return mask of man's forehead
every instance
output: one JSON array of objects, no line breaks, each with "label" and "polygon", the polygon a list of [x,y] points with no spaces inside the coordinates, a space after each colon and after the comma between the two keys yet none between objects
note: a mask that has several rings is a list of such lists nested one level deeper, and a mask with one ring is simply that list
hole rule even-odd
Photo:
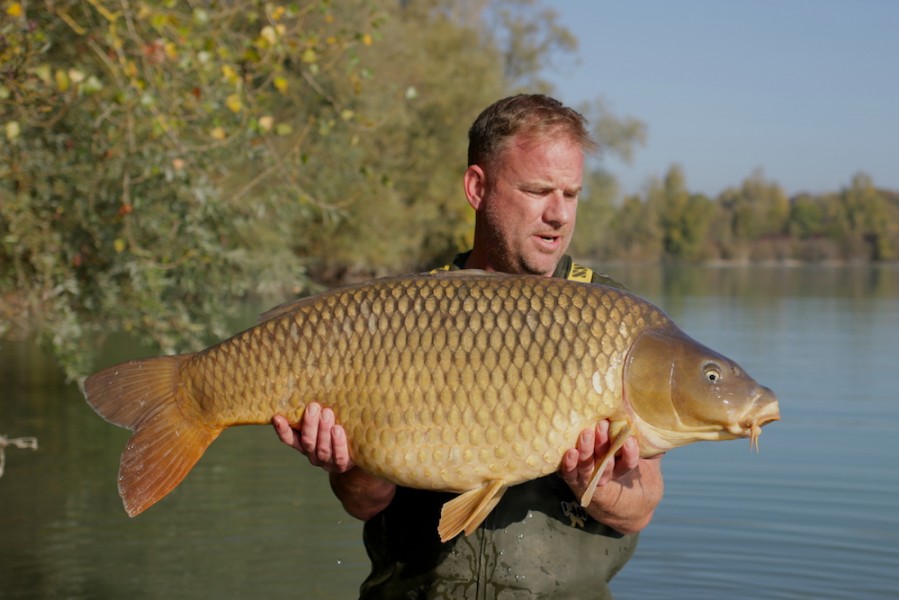
[{"label": "man's forehead", "polygon": [[514,146],[523,151],[529,151],[542,146],[559,143],[576,147],[583,155],[583,151],[577,138],[561,127],[557,127],[549,130],[532,132],[528,131],[522,131],[510,137],[506,146],[506,150]]}]

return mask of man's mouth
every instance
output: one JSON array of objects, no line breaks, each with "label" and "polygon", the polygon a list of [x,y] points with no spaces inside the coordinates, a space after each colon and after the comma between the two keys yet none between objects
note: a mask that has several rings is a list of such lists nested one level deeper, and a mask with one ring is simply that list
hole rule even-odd
[{"label": "man's mouth", "polygon": [[556,245],[561,240],[561,236],[553,234],[548,235],[544,234],[537,234],[536,236],[539,240],[545,244],[552,245]]}]

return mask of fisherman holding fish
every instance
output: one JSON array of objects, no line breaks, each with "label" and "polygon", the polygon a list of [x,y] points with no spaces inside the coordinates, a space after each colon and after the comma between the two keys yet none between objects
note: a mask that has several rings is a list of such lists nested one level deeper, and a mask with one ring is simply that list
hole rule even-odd
[{"label": "fisherman holding fish", "polygon": [[350,514],[365,521],[364,539],[373,570],[361,587],[362,598],[610,597],[607,583],[635,551],[636,533],[648,524],[663,492],[658,457],[673,448],[696,442],[747,438],[756,447],[761,427],[780,418],[777,397],[735,362],[690,338],[659,308],[627,291],[584,281],[612,282],[576,265],[564,254],[573,230],[585,154],[592,146],[581,115],[544,96],[515,96],[487,108],[472,126],[464,192],[476,212],[475,247],[438,272],[380,279],[288,302],[266,313],[259,324],[200,351],[143,358],[107,367],[84,380],[85,400],[107,421],[133,431],[120,457],[118,489],[128,516],[138,516],[173,491],[222,432],[234,426],[273,423],[280,439],[329,472],[334,492]]},{"label": "fisherman holding fish", "polygon": [[[484,522],[472,534],[441,542],[437,532],[442,506],[455,495],[398,486],[354,466],[346,433],[330,409],[310,403],[295,430],[282,415],[272,419],[280,440],[305,454],[312,464],[329,472],[331,487],[349,514],[364,521],[364,541],[373,569],[361,588],[361,598],[491,598],[505,592],[516,598],[611,598],[607,583],[634,553],[638,532],[648,525],[664,491],[659,457],[641,458],[637,440],[631,436],[609,462],[585,509],[579,501],[590,485],[596,458],[605,456],[610,447],[609,420],[581,432],[575,447],[565,452],[557,473],[510,487]],[[622,288],[614,281],[575,264],[566,253],[574,229],[586,155],[595,149],[583,115],[543,95],[519,95],[500,100],[483,111],[469,130],[468,166],[463,179],[465,196],[476,213],[474,246],[443,269],[474,269],[590,281]],[[471,363],[472,371],[484,367]]]}]

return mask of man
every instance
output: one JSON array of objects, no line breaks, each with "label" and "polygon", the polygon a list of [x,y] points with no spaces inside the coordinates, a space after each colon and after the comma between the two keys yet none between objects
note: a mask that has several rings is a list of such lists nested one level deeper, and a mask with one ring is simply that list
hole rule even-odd
[{"label": "man", "polygon": [[[313,464],[329,471],[332,489],[350,514],[365,521],[364,541],[372,563],[372,572],[361,588],[362,598],[491,598],[503,593],[503,597],[611,598],[606,582],[625,564],[635,550],[637,533],[648,524],[664,490],[658,459],[640,459],[636,440],[629,440],[606,471],[586,511],[577,502],[588,485],[596,460],[609,447],[608,420],[582,432],[573,448],[564,455],[558,473],[510,488],[492,513],[470,537],[460,536],[443,545],[435,532],[441,505],[454,495],[401,488],[354,467],[344,429],[335,422],[333,412],[310,403],[297,429],[292,429],[282,416],[272,420],[281,441],[303,452]],[[463,179],[465,195],[476,214],[473,250],[457,257],[447,269],[463,268],[599,281],[610,285],[616,282],[574,266],[565,253],[573,233],[586,153],[594,148],[582,116],[553,99],[539,95],[520,95],[498,101],[479,115],[469,133],[469,164]]]}]

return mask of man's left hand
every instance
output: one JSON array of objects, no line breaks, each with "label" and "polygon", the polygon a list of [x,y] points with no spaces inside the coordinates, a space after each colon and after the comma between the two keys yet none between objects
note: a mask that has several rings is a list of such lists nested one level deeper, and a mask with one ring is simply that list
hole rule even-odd
[{"label": "man's left hand", "polygon": [[[594,471],[611,447],[611,441],[609,437],[609,420],[599,421],[596,426],[586,429],[579,435],[576,447],[567,451],[562,459],[559,472],[564,481],[570,486],[578,498],[586,491]],[[618,480],[626,476],[638,466],[640,458],[638,442],[633,438],[629,438],[615,456],[611,457],[599,481],[598,489],[613,480]]]}]

